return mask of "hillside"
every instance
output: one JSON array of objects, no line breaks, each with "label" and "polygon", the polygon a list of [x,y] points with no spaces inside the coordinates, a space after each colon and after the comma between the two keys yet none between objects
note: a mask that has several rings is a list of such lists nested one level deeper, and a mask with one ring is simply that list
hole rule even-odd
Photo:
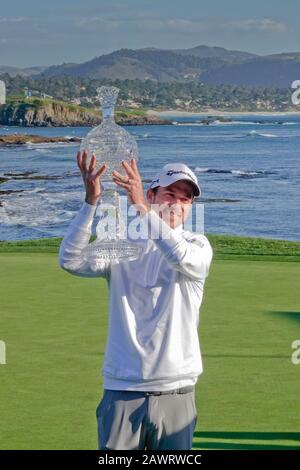
[{"label": "hillside", "polygon": [[188,49],[166,50],[151,48],[134,50],[128,49],[121,49],[109,54],[105,54],[80,64],[74,64],[70,63],[46,68],[39,76],[47,77],[62,76],[77,77],[94,79],[151,80],[162,82],[169,82],[191,80],[199,81],[209,85],[225,84],[258,87],[290,87],[292,81],[300,77],[300,54],[296,52],[261,56],[241,51],[231,51],[221,47],[211,47],[202,45]]},{"label": "hillside", "polygon": [[22,69],[10,66],[0,65],[0,74],[7,74],[11,77],[18,77],[38,79],[56,77],[67,77],[97,80],[139,80],[143,81],[150,80],[165,83],[192,80],[210,85],[217,85],[224,84],[257,87],[272,87],[283,88],[290,87],[292,81],[300,77],[300,52],[281,53],[262,56],[248,52],[235,50],[229,50],[222,47],[201,45],[192,48],[167,50],[155,48],[131,49],[121,49],[108,54],[101,55],[83,63],[67,63],[47,67],[39,66],[29,67]]},{"label": "hillside", "polygon": [[122,49],[113,53],[101,56],[82,64],[66,64],[59,66],[50,67],[41,74],[45,77],[60,76],[88,77],[94,79],[134,79],[145,80],[149,79],[161,82],[167,82],[185,79],[191,77],[198,79],[203,71],[218,68],[223,61],[218,57],[200,57],[189,55],[184,55],[171,51],[155,49],[142,49],[138,50]]},{"label": "hillside", "polygon": [[242,60],[246,60],[257,56],[258,55],[247,52],[233,50],[229,50],[222,47],[213,47],[204,45],[200,45],[192,48],[186,49],[182,49],[174,50],[172,51],[176,53],[182,55],[188,55],[197,57],[202,58],[216,58],[221,59],[225,61],[232,62],[237,62]]},{"label": "hillside", "polygon": [[36,66],[25,68],[20,68],[11,66],[1,65],[0,66],[0,74],[4,74],[7,73],[12,77],[14,77],[18,75],[25,77],[27,77],[37,75],[43,72],[47,67],[43,66]]},{"label": "hillside", "polygon": [[256,57],[240,63],[234,64],[223,64],[217,68],[204,71],[201,77],[201,81],[210,85],[231,84],[242,86],[252,86],[275,87],[283,88],[290,87],[293,81],[300,78],[300,53],[294,53],[292,54],[281,54],[262,57]]},{"label": "hillside", "polygon": [[[113,85],[120,89],[117,103],[118,107],[131,113],[129,117],[132,121],[132,114],[142,116],[145,109],[153,109],[157,110],[174,109],[186,111],[203,111],[211,113],[212,108],[218,112],[227,111],[299,111],[299,106],[292,105],[291,98],[291,88],[269,88],[247,87],[228,85],[208,85],[192,80],[187,81],[161,82],[150,80],[100,80],[76,77],[56,77],[42,78],[10,77],[6,75],[0,78],[6,82],[8,97],[15,95],[21,96],[26,88],[31,90],[33,96],[40,97],[46,94],[51,96],[56,100],[67,102],[70,106],[75,105],[80,105],[80,110],[93,111],[99,108],[99,100],[97,96],[97,88],[103,85]],[[6,116],[5,123],[13,116]],[[30,98],[31,102],[37,98]],[[13,121],[15,122],[15,112]]]}]

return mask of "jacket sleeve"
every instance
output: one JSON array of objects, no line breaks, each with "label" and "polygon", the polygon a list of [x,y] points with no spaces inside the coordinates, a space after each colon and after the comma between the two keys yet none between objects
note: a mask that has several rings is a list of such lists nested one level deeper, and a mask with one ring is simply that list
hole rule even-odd
[{"label": "jacket sleeve", "polygon": [[211,246],[207,238],[203,235],[195,233],[190,233],[189,239],[183,236],[184,232],[179,230],[173,229],[165,222],[163,221],[155,211],[151,210],[141,217],[142,224],[146,224],[146,228],[148,235],[153,241],[165,257],[172,267],[193,280],[203,280],[208,276],[209,270],[213,255]]},{"label": "jacket sleeve", "polygon": [[59,253],[59,265],[65,270],[74,275],[84,277],[103,277],[107,278],[110,273],[110,261],[96,261],[90,262],[84,259],[82,252],[83,249],[88,245],[91,234],[92,223],[96,207],[85,202],[71,223],[65,236],[60,246]]}]

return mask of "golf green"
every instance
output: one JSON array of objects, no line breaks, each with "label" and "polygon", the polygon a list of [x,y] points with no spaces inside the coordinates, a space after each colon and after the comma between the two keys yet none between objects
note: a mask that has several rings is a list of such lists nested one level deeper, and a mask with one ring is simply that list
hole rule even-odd
[{"label": "golf green", "polygon": [[[88,279],[72,276],[59,267],[56,253],[1,252],[0,257],[0,286],[1,300],[0,339],[6,343],[6,364],[0,365],[0,449],[97,449],[95,409],[102,394],[102,381],[100,371],[102,365],[106,339],[108,314],[108,294],[105,281],[101,279]],[[300,448],[299,394],[300,382],[300,365],[294,365],[291,360],[293,340],[300,339],[299,281],[300,277],[300,263],[282,260],[215,259],[206,286],[199,327],[204,366],[204,372],[196,385],[198,420],[194,440],[194,449],[281,449]]]}]

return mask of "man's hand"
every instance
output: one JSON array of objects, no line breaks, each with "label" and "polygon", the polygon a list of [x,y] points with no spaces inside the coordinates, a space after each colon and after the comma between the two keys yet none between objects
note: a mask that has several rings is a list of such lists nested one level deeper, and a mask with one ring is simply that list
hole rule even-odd
[{"label": "man's hand", "polygon": [[142,215],[146,212],[150,210],[150,206],[147,202],[144,195],[141,177],[137,166],[136,159],[132,158],[129,165],[126,161],[122,161],[122,165],[128,175],[126,177],[115,171],[112,172],[113,180],[117,185],[124,188],[127,192],[128,197],[131,203],[137,206],[136,208]]},{"label": "man's hand", "polygon": [[86,195],[85,202],[95,206],[101,194],[100,176],[105,172],[107,168],[107,164],[102,164],[97,172],[94,171],[96,164],[96,156],[93,154],[88,169],[87,166],[87,159],[88,155],[87,151],[77,152],[77,163],[83,178],[84,183],[86,191]]}]

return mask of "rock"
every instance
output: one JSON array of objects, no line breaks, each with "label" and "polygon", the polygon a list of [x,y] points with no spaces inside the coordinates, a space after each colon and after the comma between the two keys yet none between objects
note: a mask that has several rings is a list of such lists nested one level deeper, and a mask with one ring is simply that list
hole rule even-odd
[{"label": "rock", "polygon": [[49,137],[36,135],[26,134],[15,134],[13,135],[0,135],[0,145],[23,145],[29,143],[37,144],[40,143],[64,143],[81,142],[81,139],[78,137],[73,137],[69,138],[63,137]]},{"label": "rock", "polygon": [[22,190],[0,190],[0,195],[7,195],[9,194],[22,192],[25,190],[20,189]]},{"label": "rock", "polygon": [[206,119],[201,120],[201,123],[204,124],[208,125],[212,124],[216,122],[221,122],[225,123],[234,121],[231,119],[233,118],[228,118],[224,116],[208,116],[208,118]]},{"label": "rock", "polygon": [[141,116],[121,117],[117,116],[116,120],[117,124],[127,126],[148,125],[171,125],[174,123],[171,121],[167,120],[158,118],[158,117],[147,115],[149,116]]}]

